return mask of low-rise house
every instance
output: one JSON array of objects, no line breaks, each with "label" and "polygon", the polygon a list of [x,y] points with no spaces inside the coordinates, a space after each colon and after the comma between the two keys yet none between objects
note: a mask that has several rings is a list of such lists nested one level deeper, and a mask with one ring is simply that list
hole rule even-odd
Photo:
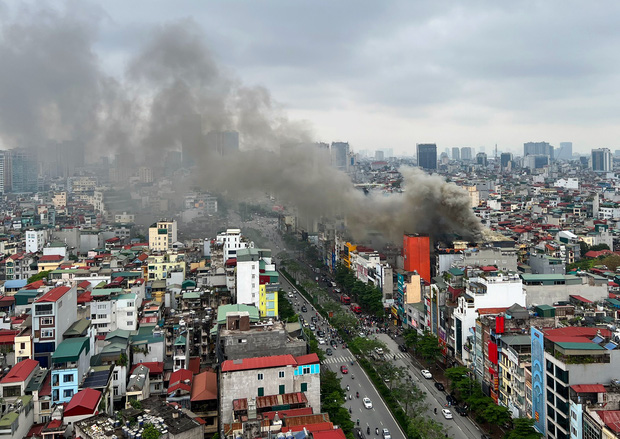
[{"label": "low-rise house", "polygon": [[149,397],[150,397],[150,370],[143,365],[138,365],[131,373],[128,384],[127,383],[125,408],[131,408],[131,401],[141,401]]},{"label": "low-rise house", "polygon": [[100,391],[88,388],[85,388],[74,395],[69,402],[64,411],[64,423],[71,425],[76,422],[89,418],[97,414],[99,405],[102,399],[102,394]]}]

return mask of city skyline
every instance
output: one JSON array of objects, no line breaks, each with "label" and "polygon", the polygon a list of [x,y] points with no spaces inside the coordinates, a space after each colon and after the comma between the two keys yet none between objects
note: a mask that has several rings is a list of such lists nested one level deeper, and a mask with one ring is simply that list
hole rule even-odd
[{"label": "city skyline", "polygon": [[[27,26],[42,18],[47,25],[56,20],[73,24],[85,33],[85,44],[91,43],[89,63],[98,63],[111,78],[122,82],[132,75],[132,56],[156,33],[174,26],[191,30],[191,36],[207,47],[215,62],[201,67],[215,69],[223,81],[266,92],[271,111],[309,132],[313,141],[349,143],[353,151],[393,149],[395,155],[415,156],[417,143],[436,143],[440,152],[446,148],[470,146],[479,151],[483,146],[490,158],[496,144],[499,151],[520,153],[523,143],[546,141],[558,149],[561,142],[572,142],[575,153],[587,154],[597,148],[619,149],[615,144],[620,131],[613,118],[620,106],[614,79],[619,57],[612,49],[620,34],[615,25],[620,6],[610,1],[596,11],[586,6],[564,9],[561,18],[556,15],[561,2],[499,4],[483,1],[464,7],[455,2],[443,7],[401,1],[383,2],[295,3],[276,1],[266,3],[240,2],[233,8],[225,1],[205,4],[187,1],[176,3],[135,1],[128,8],[126,2],[86,3],[69,6],[66,2],[54,1],[25,5],[3,4],[0,22],[5,32],[17,23]],[[11,53],[13,40],[5,37],[2,53]],[[14,147],[5,141],[3,147]]]}]

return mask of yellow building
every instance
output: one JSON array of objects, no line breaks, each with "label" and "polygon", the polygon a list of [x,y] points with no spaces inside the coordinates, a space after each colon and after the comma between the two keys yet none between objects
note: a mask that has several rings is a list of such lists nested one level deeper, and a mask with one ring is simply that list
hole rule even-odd
[{"label": "yellow building", "polygon": [[160,221],[150,226],[149,231],[149,248],[156,251],[166,251],[170,249],[173,243],[177,242],[177,221],[163,221]]},{"label": "yellow building", "polygon": [[267,291],[266,285],[259,285],[259,312],[261,317],[278,317],[278,291]]},{"label": "yellow building", "polygon": [[162,280],[168,278],[170,273],[174,271],[182,271],[183,275],[183,279],[185,279],[186,267],[185,261],[183,260],[182,255],[175,253],[167,253],[159,255],[152,255],[147,258],[147,280]]},{"label": "yellow building", "polygon": [[343,262],[346,267],[349,268],[351,267],[351,253],[357,250],[357,245],[351,244],[350,242],[346,242],[344,245],[345,247],[345,251],[343,255]]},{"label": "yellow building", "polygon": [[33,359],[32,338],[32,332],[30,327],[28,327],[15,336],[14,342],[15,362],[17,363],[26,359]]}]

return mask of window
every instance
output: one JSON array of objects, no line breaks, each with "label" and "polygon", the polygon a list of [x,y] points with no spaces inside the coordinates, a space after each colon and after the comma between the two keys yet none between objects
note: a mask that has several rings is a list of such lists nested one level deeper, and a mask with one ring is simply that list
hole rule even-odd
[{"label": "window", "polygon": [[258,390],[258,396],[264,396],[264,389],[263,387],[259,387]]},{"label": "window", "polygon": [[63,397],[66,398],[71,398],[73,395],[73,390],[71,389],[65,389],[63,392]]},{"label": "window", "polygon": [[36,315],[52,315],[53,313],[53,306],[50,302],[50,304],[44,304],[36,305],[35,309],[36,313]]},{"label": "window", "polygon": [[279,385],[279,394],[281,395],[285,394],[285,385]]},{"label": "window", "polygon": [[127,306],[130,307],[134,307],[134,302],[128,302]]},{"label": "window", "polygon": [[303,367],[302,370],[302,374],[307,374],[311,373],[311,368],[309,367]]},{"label": "window", "polygon": [[113,390],[113,394],[114,396],[118,396],[119,392],[119,391],[118,387],[114,387]]},{"label": "window", "polygon": [[41,410],[49,410],[50,404],[49,402],[41,402]]},{"label": "window", "polygon": [[263,380],[264,378],[264,377],[263,373],[259,373],[257,377],[257,380]]},{"label": "window", "polygon": [[107,305],[105,304],[98,304],[97,307],[97,309],[106,309]]},{"label": "window", "polygon": [[66,374],[64,375],[63,376],[63,383],[69,383],[74,381],[74,375],[72,374]]},{"label": "window", "polygon": [[301,392],[307,392],[308,388],[308,383],[301,383]]},{"label": "window", "polygon": [[285,372],[283,371],[279,371],[279,378],[284,378],[285,376]]},{"label": "window", "polygon": [[40,319],[40,324],[44,326],[49,326],[54,324],[54,320],[53,317],[45,317]]},{"label": "window", "polygon": [[21,350],[25,350],[26,348],[26,343],[20,343],[20,348]]},{"label": "window", "polygon": [[41,338],[53,338],[54,336],[54,330],[52,329],[42,329],[41,332]]},{"label": "window", "polygon": [[161,384],[160,383],[156,383],[154,386],[154,390],[160,390],[161,386]]},{"label": "window", "polygon": [[107,318],[107,315],[105,314],[98,314],[97,317],[97,319],[103,319]]},{"label": "window", "polygon": [[127,311],[127,316],[129,317],[133,316],[134,312],[133,311],[129,311],[128,313]]},{"label": "window", "polygon": [[113,374],[113,379],[114,381],[118,381],[119,377],[118,371],[114,371]]}]

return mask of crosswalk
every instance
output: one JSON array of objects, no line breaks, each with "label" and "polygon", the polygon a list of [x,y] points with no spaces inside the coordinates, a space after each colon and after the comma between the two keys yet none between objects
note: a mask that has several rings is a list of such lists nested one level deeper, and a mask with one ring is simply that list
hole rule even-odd
[{"label": "crosswalk", "polygon": [[[350,356],[334,356],[328,357],[323,361],[323,364],[346,364],[352,362],[350,361],[355,361],[355,358]],[[395,354],[389,354],[386,356],[388,360],[397,359],[407,359],[411,358],[411,354],[407,353],[400,352]]]}]

